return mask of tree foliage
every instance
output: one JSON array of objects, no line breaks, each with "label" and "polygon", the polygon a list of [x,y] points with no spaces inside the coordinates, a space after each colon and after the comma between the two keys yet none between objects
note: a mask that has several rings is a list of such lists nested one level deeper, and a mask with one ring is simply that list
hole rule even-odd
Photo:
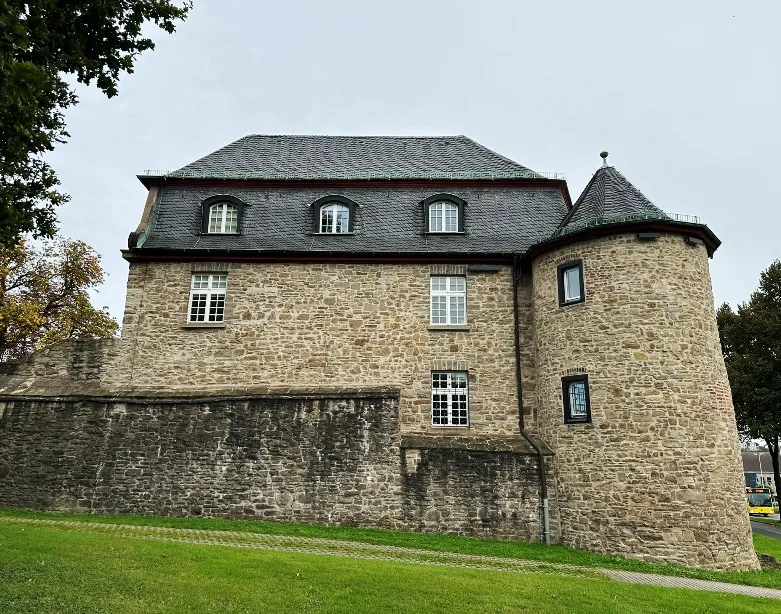
[{"label": "tree foliage", "polygon": [[191,6],[189,1],[178,7],[165,0],[0,0],[0,245],[14,245],[24,233],[47,237],[54,236],[56,220],[55,207],[70,199],[58,190],[59,182],[53,169],[42,159],[42,155],[67,138],[63,111],[78,101],[62,75],[73,74],[79,82],[89,85],[93,82],[109,97],[116,96],[120,72],[132,73],[135,60],[141,52],[154,48],[153,40],[142,35],[143,25],[153,23],[168,33],[175,31],[175,21],[185,19]]},{"label": "tree foliage", "polygon": [[735,312],[726,302],[717,310],[717,319],[724,358],[728,372],[739,430],[743,436],[765,440],[773,462],[774,477],[777,487],[781,486],[779,471],[779,440],[781,436],[781,261],[776,260],[761,275],[759,289],[752,294],[748,303],[740,304]]},{"label": "tree foliage", "polygon": [[84,242],[58,239],[46,242],[39,250],[29,246],[23,241],[12,247],[0,247],[0,362],[23,357],[44,346],[67,339],[109,337],[115,336],[119,327],[106,308],[98,309],[91,304],[88,291],[102,283],[104,278],[99,255]]}]

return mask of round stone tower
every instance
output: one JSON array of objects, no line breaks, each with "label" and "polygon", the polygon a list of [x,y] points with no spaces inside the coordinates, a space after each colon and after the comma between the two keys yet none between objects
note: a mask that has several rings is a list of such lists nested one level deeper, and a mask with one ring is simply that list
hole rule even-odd
[{"label": "round stone tower", "polygon": [[740,450],[729,386],[718,337],[707,259],[720,243],[709,229],[695,220],[680,221],[657,209],[613,167],[604,166],[595,175],[552,241],[539,245],[532,255],[533,297],[537,374],[538,427],[541,438],[554,450],[551,496],[556,498],[559,517],[551,519],[562,544],[657,562],[671,562],[713,569],[750,569],[758,567],[746,509]]}]

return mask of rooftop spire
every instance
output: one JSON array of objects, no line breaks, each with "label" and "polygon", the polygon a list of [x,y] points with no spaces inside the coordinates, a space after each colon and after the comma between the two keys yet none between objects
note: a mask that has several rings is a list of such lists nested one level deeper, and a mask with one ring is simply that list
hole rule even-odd
[{"label": "rooftop spire", "polygon": [[602,167],[607,167],[607,159],[608,155],[609,155],[607,151],[602,151],[600,154],[600,155],[603,160]]}]

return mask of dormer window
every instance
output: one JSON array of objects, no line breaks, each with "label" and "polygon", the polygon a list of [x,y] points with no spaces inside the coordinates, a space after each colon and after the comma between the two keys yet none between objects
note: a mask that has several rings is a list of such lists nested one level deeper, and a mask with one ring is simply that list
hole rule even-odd
[{"label": "dormer window", "polygon": [[321,198],[313,203],[314,232],[320,234],[352,234],[354,230],[355,216],[358,206],[355,202],[345,197],[333,195]]},{"label": "dormer window", "polygon": [[240,232],[242,217],[246,204],[237,198],[227,195],[220,195],[208,198],[202,201],[202,225],[201,232],[211,234],[237,234]]},{"label": "dormer window", "polygon": [[422,203],[424,207],[424,213],[427,233],[459,233],[464,232],[464,208],[466,202],[455,196],[447,194],[438,194],[425,199]]},{"label": "dormer window", "polygon": [[208,233],[237,233],[238,211],[238,207],[232,203],[223,202],[210,205]]},{"label": "dormer window", "polygon": [[349,232],[350,212],[348,206],[338,203],[333,203],[324,205],[320,208],[320,223],[319,232],[331,234],[340,234]]}]

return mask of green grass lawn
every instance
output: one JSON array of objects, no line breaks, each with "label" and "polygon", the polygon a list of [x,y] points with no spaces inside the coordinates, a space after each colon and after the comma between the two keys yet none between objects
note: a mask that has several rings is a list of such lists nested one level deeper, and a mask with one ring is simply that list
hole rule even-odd
[{"label": "green grass lawn", "polygon": [[[0,508],[0,516],[7,515],[30,518],[57,518],[109,523],[216,530],[229,530],[281,535],[342,539],[367,543],[417,548],[428,550],[515,558],[535,561],[653,573],[781,589],[781,570],[771,570],[740,572],[714,572],[679,566],[653,564],[611,555],[605,555],[559,546],[549,546],[533,543],[390,531],[349,527],[330,527],[285,523],[197,518],[168,518],[120,515],[99,515],[44,513]],[[775,556],[781,563],[781,553],[772,551],[777,540],[755,535],[755,545],[757,551]]]},{"label": "green grass lawn", "polygon": [[100,613],[269,612],[386,612],[523,612],[704,613],[709,612],[752,613],[779,611],[779,601],[618,583],[607,580],[537,574],[522,574],[435,567],[401,563],[130,539],[103,533],[71,532],[66,528],[1,524],[0,529],[0,613]]}]

